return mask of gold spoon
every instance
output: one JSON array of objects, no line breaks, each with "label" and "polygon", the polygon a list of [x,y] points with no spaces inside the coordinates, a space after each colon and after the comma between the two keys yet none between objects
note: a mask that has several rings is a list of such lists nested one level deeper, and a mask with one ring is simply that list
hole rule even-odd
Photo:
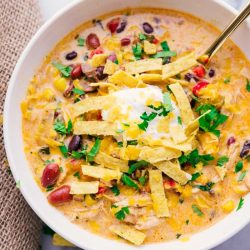
[{"label": "gold spoon", "polygon": [[213,43],[207,50],[204,54],[204,55],[199,58],[199,61],[204,64],[204,63],[208,63],[208,62],[219,49],[230,35],[234,32],[243,21],[249,16],[250,12],[250,1],[246,6],[235,18],[230,24],[222,33]]}]

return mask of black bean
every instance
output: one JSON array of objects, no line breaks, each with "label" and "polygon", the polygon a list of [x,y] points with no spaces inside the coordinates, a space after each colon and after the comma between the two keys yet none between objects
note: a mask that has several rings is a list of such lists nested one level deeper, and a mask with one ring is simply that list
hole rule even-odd
[{"label": "black bean", "polygon": [[227,145],[230,146],[232,144],[236,142],[236,140],[234,136],[231,136],[227,141]]},{"label": "black bean", "polygon": [[125,20],[121,21],[121,22],[116,30],[117,33],[119,33],[123,32],[127,25],[127,21]]},{"label": "black bean", "polygon": [[210,69],[208,75],[210,76],[208,77],[212,77],[211,78],[215,76],[215,70],[214,69]]},{"label": "black bean", "polygon": [[68,60],[72,60],[77,57],[77,52],[73,51],[71,52],[67,54],[66,54],[65,58]]},{"label": "black bean", "polygon": [[250,140],[249,140],[245,141],[245,142],[242,149],[240,153],[240,157],[242,158],[247,156],[249,154],[250,148]]},{"label": "black bean", "polygon": [[81,147],[81,136],[79,135],[74,135],[71,139],[68,146],[68,150],[69,152],[76,151]]},{"label": "black bean", "polygon": [[108,75],[103,73],[104,69],[104,66],[100,66],[96,68],[96,77],[100,80],[101,80],[105,79]]},{"label": "black bean", "polygon": [[145,33],[149,34],[153,32],[155,30],[153,28],[149,23],[145,22],[144,24],[143,22],[143,29]]}]

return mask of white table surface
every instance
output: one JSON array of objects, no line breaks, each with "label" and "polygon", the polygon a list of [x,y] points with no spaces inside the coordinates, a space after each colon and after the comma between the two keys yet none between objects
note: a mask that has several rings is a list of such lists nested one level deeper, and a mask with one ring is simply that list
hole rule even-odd
[{"label": "white table surface", "polygon": [[[249,225],[244,228],[244,229],[227,241],[212,250],[250,250],[250,223]],[[45,21],[49,19],[49,18],[55,14],[55,13],[66,5],[76,0],[39,0],[41,10],[44,22]],[[42,250],[76,250],[76,248],[60,247],[55,247],[51,245],[51,237],[49,236],[43,235],[42,238]],[[230,4],[234,7],[238,9],[239,9],[249,0],[223,0]],[[194,250],[196,249],[191,249]]]}]

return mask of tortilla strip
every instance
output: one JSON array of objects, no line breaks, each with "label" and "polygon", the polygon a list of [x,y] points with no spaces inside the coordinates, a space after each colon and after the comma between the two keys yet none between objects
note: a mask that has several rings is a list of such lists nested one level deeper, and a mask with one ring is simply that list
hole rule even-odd
[{"label": "tortilla strip", "polygon": [[117,85],[122,86],[122,85],[130,87],[136,87],[138,83],[138,79],[134,77],[126,72],[121,70],[117,71],[113,74],[113,75],[108,78],[110,82]]},{"label": "tortilla strip", "polygon": [[113,123],[105,121],[77,121],[76,123],[75,121],[73,128],[75,136],[76,135],[90,134],[91,135],[113,135],[111,136],[117,135],[116,130],[116,125]]},{"label": "tortilla strip", "polygon": [[151,84],[155,84],[166,83],[169,81],[163,80],[162,81],[162,76],[161,74],[153,73],[147,73],[139,75],[139,77],[143,82]]},{"label": "tortilla strip", "polygon": [[180,157],[181,156],[181,152],[180,150],[172,149],[169,148],[169,149],[162,147],[148,147],[144,146],[146,147],[142,147],[139,157],[139,158],[149,162],[152,164],[158,162],[169,160]]},{"label": "tortilla strip", "polygon": [[70,242],[66,240],[58,234],[56,232],[53,236],[52,240],[52,244],[55,246],[70,247],[77,247],[71,243]]},{"label": "tortilla strip", "polygon": [[149,170],[149,183],[151,191],[151,197],[153,201],[153,206],[156,216],[160,218],[161,217],[168,217],[170,216],[166,198],[164,189],[163,184],[162,172],[158,170]]},{"label": "tortilla strip", "polygon": [[99,164],[103,164],[106,168],[117,170],[120,170],[122,172],[128,172],[129,167],[128,166],[128,161],[123,160],[115,158],[109,155],[102,152],[99,152],[95,157],[94,161]]},{"label": "tortilla strip", "polygon": [[115,170],[107,169],[101,166],[94,166],[86,165],[82,165],[82,171],[83,175],[86,175],[91,177],[98,178],[108,181],[113,180],[113,179],[120,180],[121,176],[121,172],[119,170]]},{"label": "tortilla strip", "polygon": [[187,138],[187,137],[184,130],[181,125],[177,125],[175,126],[171,126],[169,127],[169,131],[174,142],[176,144],[184,142]]},{"label": "tortilla strip", "polygon": [[74,104],[69,106],[69,108],[72,118],[73,119],[78,116],[87,112],[95,110],[99,110],[103,109],[111,103],[114,103],[115,99],[115,97],[110,95],[106,96],[102,96],[92,97],[86,98]]},{"label": "tortilla strip", "polygon": [[88,182],[82,182],[78,181],[80,182],[71,182],[70,184],[71,188],[70,190],[70,194],[96,194],[98,191],[99,186],[99,182],[98,181]]},{"label": "tortilla strip", "polygon": [[125,71],[131,74],[137,74],[145,72],[158,70],[161,71],[163,66],[162,65],[162,59],[160,58],[156,59],[145,59],[132,62],[126,63],[125,66]]},{"label": "tortilla strip", "polygon": [[146,237],[147,236],[143,233],[135,229],[134,227],[123,224],[118,224],[120,225],[113,225],[109,227],[109,230],[114,233],[127,240],[135,244],[136,245],[141,245],[144,241]]},{"label": "tortilla strip", "polygon": [[185,185],[190,178],[189,174],[182,170],[181,169],[178,160],[173,161],[175,162],[167,161],[162,162],[158,163],[155,163],[154,166],[155,166],[165,174],[177,182],[182,185]]},{"label": "tortilla strip", "polygon": [[180,109],[182,121],[185,125],[188,125],[193,119],[194,121],[194,115],[190,104],[187,96],[184,91],[182,87],[179,83],[175,83],[177,84],[173,84],[169,85],[169,87],[173,93],[175,97],[177,102]]},{"label": "tortilla strip", "polygon": [[182,57],[171,63],[167,64],[162,67],[162,79],[164,80],[168,78],[172,77],[194,66],[198,63],[196,59],[197,59],[197,56],[194,54],[196,53],[191,53],[187,55],[183,57]]}]

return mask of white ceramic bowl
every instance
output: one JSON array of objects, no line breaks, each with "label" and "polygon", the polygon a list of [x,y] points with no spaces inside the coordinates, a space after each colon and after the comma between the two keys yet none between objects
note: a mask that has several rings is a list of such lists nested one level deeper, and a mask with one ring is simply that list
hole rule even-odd
[{"label": "white ceramic bowl", "polygon": [[[21,121],[20,102],[24,99],[28,83],[46,55],[51,51],[57,42],[78,25],[86,21],[105,13],[118,9],[129,7],[137,7],[141,6],[156,7],[174,9],[186,12],[199,17],[213,24],[219,28],[225,27],[228,23],[237,13],[235,10],[221,1],[212,0],[127,0],[85,0],[77,1],[63,10],[55,16],[40,29],[29,43],[19,60],[13,73],[9,86],[5,103],[4,116],[4,137],[6,150],[10,166],[16,181],[20,181],[22,193],[29,204],[42,220],[58,233],[76,245],[87,250],[116,250],[121,249],[126,250],[137,249],[136,247],[100,237],[84,230],[73,224],[56,209],[49,204],[45,196],[36,184],[34,180],[24,154],[21,127]],[[226,240],[245,226],[250,220],[250,196],[248,196],[242,209],[237,212],[233,212],[218,223],[208,229],[193,235],[188,242],[173,241],[164,243],[146,245],[140,248],[144,250],[156,250],[169,249],[173,250],[200,249],[208,249],[213,247]],[[233,39],[250,59],[250,23],[249,21],[241,26],[233,36]]]}]

